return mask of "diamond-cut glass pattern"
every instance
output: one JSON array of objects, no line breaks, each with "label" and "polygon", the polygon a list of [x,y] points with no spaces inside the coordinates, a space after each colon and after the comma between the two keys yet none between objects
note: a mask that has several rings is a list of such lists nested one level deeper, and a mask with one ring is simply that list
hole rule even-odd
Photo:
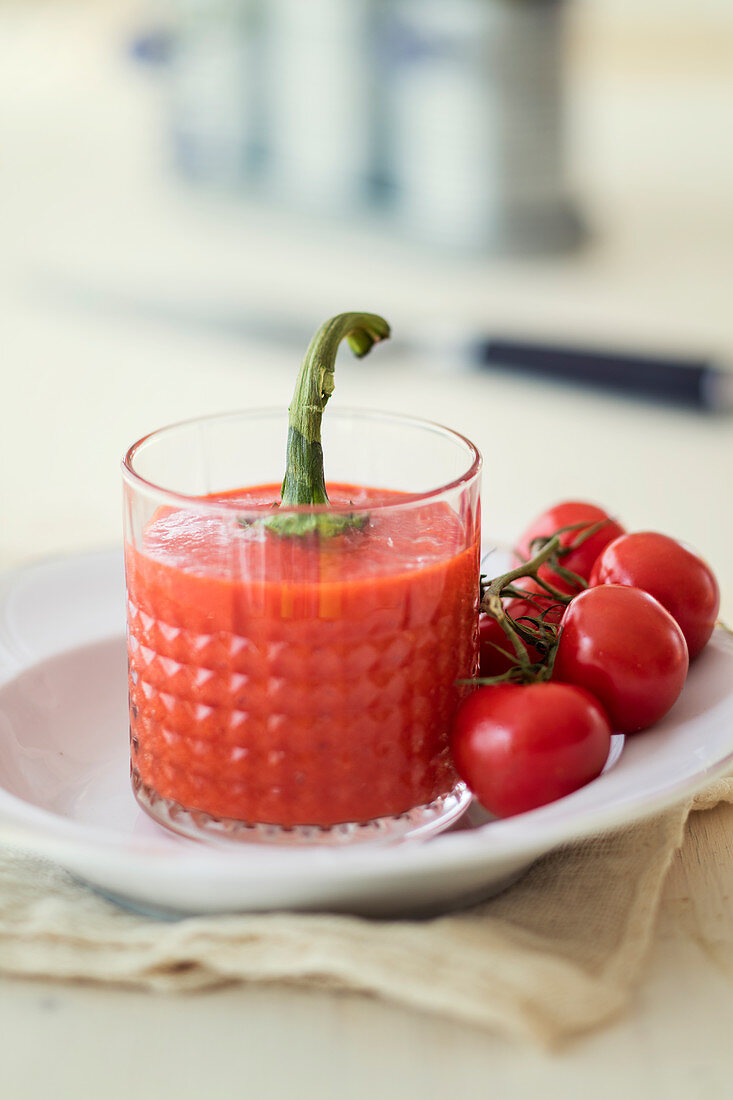
[{"label": "diamond-cut glass pattern", "polygon": [[[403,530],[371,536],[369,566],[365,571],[354,551],[342,561],[329,549],[316,555],[288,546],[251,546],[217,529],[209,545],[174,512],[163,513],[147,527],[145,552],[127,545],[130,721],[133,775],[138,788],[189,811],[241,822],[325,826],[397,815],[446,795],[457,783],[447,746],[451,718],[464,690],[457,682],[475,673],[478,572],[477,545],[464,548],[465,532],[453,514],[434,505],[432,514],[415,517],[418,538]],[[430,518],[438,534],[418,535]],[[206,546],[195,564],[188,560],[196,545]]]}]

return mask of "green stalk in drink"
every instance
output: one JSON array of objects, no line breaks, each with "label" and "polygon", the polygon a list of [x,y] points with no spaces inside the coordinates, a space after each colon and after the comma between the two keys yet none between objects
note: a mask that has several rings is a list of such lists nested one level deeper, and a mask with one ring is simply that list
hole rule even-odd
[{"label": "green stalk in drink", "polygon": [[[335,358],[340,344],[346,338],[355,356],[360,358],[366,355],[374,345],[390,336],[390,327],[382,317],[368,313],[349,312],[337,315],[324,323],[311,340],[299,372],[290,406],[285,475],[282,485],[280,507],[284,509],[300,506],[329,504],[325,481],[321,428],[323,412],[334,389]],[[322,537],[338,535],[351,528],[364,526],[367,517],[363,514],[327,513],[291,513],[275,514],[265,522],[269,529],[285,536],[302,536],[316,533]]]}]

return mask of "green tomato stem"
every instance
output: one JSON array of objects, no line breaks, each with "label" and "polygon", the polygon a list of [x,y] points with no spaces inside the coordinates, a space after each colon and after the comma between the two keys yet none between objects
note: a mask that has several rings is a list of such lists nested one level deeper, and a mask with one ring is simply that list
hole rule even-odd
[{"label": "green tomato stem", "polygon": [[[574,596],[563,592],[539,575],[540,568],[549,561],[555,573],[580,591],[587,587],[585,579],[560,565],[560,558],[578,547],[589,537],[610,521],[603,520],[586,530],[584,524],[571,525],[560,529],[551,537],[534,539],[530,548],[537,548],[533,556],[512,570],[483,585],[480,610],[491,616],[498,622],[516,654],[516,664],[505,673],[486,679],[478,679],[473,683],[488,684],[503,682],[537,682],[551,678],[557,646],[558,632],[552,626],[544,627],[544,613],[534,619],[529,616],[521,616],[516,619],[505,609],[503,599],[511,597],[523,599],[537,607],[535,593],[527,593],[513,583],[531,577],[538,586],[559,604],[568,605]],[[533,645],[546,654],[542,661],[534,664],[529,661],[525,645]],[[580,532],[567,547],[562,545],[560,535],[576,531]],[[509,652],[496,645],[503,654]]]},{"label": "green tomato stem", "polygon": [[538,576],[538,571],[541,566],[558,551],[561,545],[559,535],[555,535],[546,543],[540,551],[527,562],[523,562],[514,569],[491,581],[485,591],[484,602],[488,611],[488,599],[493,596],[500,596],[504,590],[516,580],[531,577],[536,580],[552,595],[561,598],[563,602],[568,602],[568,598]]}]

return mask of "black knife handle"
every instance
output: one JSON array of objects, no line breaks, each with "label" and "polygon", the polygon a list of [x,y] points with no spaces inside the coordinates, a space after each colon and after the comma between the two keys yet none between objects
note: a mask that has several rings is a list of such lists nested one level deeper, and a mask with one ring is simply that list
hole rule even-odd
[{"label": "black knife handle", "polygon": [[498,338],[479,342],[473,351],[481,366],[608,389],[634,396],[645,397],[715,411],[722,411],[730,406],[732,375],[719,369],[709,360],[702,358],[676,358],[555,346]]}]

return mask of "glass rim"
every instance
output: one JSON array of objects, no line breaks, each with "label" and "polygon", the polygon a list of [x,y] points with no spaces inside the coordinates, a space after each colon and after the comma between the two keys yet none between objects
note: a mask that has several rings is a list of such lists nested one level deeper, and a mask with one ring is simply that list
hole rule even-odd
[{"label": "glass rim", "polygon": [[[130,487],[158,497],[165,503],[173,503],[198,510],[224,513],[248,511],[246,503],[233,501],[214,500],[165,488],[146,478],[135,469],[134,463],[139,450],[151,440],[168,432],[202,423],[239,418],[253,418],[272,416],[287,418],[288,409],[277,406],[265,406],[202,415],[174,422],[152,430],[132,444],[125,453],[121,463],[123,479]],[[471,440],[461,433],[438,422],[408,414],[395,413],[372,409],[360,409],[339,407],[328,411],[328,419],[362,418],[366,420],[392,422],[430,431],[461,443],[466,447],[470,461],[465,471],[457,477],[428,490],[406,494],[401,500],[367,505],[370,512],[399,508],[435,498],[469,484],[480,472],[483,462],[481,452]],[[353,505],[290,505],[282,509],[282,513],[312,514],[353,511]],[[283,445],[283,473],[285,460],[285,450]]]}]

